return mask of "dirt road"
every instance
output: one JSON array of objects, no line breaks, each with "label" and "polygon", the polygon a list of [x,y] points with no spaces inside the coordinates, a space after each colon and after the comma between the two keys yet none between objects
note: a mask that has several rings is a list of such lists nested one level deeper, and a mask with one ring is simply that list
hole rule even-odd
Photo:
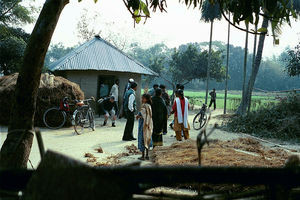
[{"label": "dirt road", "polygon": [[[44,143],[46,149],[50,149],[64,154],[79,160],[86,162],[84,155],[86,152],[95,153],[95,156],[100,160],[104,159],[108,156],[120,153],[124,151],[124,147],[128,145],[135,144],[137,147],[137,141],[125,142],[121,141],[126,120],[122,119],[117,121],[117,127],[111,127],[110,121],[106,127],[100,127],[104,119],[96,118],[96,131],[87,131],[82,135],[76,135],[72,127],[58,130],[41,129]],[[230,140],[242,137],[249,137],[246,135],[227,132],[219,129],[216,129],[210,138],[213,139],[226,140]],[[30,158],[30,159],[35,169],[40,161],[40,157],[37,143],[35,139],[34,141]],[[164,145],[171,145],[175,140],[173,130],[169,129],[169,133],[163,137]],[[7,127],[0,127],[0,145],[1,147],[6,137]],[[213,118],[208,126],[208,130],[212,128],[214,123],[221,123],[218,120]],[[198,132],[194,130],[190,130],[190,135],[192,139],[196,139]],[[100,145],[105,153],[96,153],[95,148],[99,147]],[[212,117],[222,113],[221,109],[212,113]],[[190,111],[189,122],[192,123],[194,113]],[[134,134],[136,138],[138,125],[136,120],[134,131]],[[300,146],[291,147],[300,150]],[[30,163],[27,167],[31,168]],[[135,159],[135,157],[131,157],[131,159]]]}]

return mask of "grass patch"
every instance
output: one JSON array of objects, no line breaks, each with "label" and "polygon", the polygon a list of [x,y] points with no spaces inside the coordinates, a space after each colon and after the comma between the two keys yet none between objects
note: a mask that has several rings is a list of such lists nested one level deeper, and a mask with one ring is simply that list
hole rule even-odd
[{"label": "grass patch", "polygon": [[268,106],[262,107],[249,113],[248,115],[244,116],[237,116],[230,119],[226,126],[227,130],[235,132],[240,132],[253,134],[261,137],[268,138],[278,138],[278,139],[291,141],[300,142],[300,95],[291,95],[286,98],[282,99],[279,103],[275,104],[269,104]]}]

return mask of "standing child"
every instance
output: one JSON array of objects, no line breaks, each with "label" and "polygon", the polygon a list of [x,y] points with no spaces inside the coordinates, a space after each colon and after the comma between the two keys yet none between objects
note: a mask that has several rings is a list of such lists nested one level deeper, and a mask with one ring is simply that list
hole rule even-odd
[{"label": "standing child", "polygon": [[[142,104],[141,109],[139,113],[136,117],[136,119],[139,119],[138,136],[138,148],[142,153],[142,157],[138,158],[141,160],[149,160],[149,158],[148,151],[152,144],[151,145],[151,140],[153,128],[152,113],[151,104],[152,104],[151,100],[151,96],[148,94],[144,94],[142,97]],[[145,150],[146,152],[146,157],[145,154]]]}]

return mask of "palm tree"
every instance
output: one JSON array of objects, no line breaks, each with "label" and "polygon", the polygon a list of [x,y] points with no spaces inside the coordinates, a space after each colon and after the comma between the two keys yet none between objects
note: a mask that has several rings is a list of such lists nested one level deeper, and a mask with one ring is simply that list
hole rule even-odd
[{"label": "palm tree", "polygon": [[[230,24],[228,21],[228,34],[227,47],[226,62],[226,71],[225,86],[224,102],[224,114],[226,114],[227,101],[227,97],[228,83],[228,73],[229,63],[229,59],[230,43]],[[230,12],[228,15],[228,19],[230,20]]]},{"label": "palm tree", "polygon": [[212,40],[213,26],[214,20],[220,20],[222,15],[221,16],[220,7],[218,3],[211,4],[209,0],[205,0],[201,8],[201,12],[202,12],[201,16],[201,20],[202,20],[205,22],[209,22],[211,23],[210,32],[209,52],[208,64],[207,69],[206,88],[206,95],[205,102],[207,105],[208,93],[208,87],[210,75],[209,73],[210,67],[211,58],[212,44]]},{"label": "palm tree", "polygon": [[[257,34],[255,34],[254,37],[254,44],[253,49],[252,64],[252,72],[250,73],[253,73],[253,71],[255,68],[255,59],[256,55],[257,39]],[[248,104],[248,114],[249,114],[251,107],[251,99],[250,97]],[[258,26],[256,23],[255,28],[255,32],[257,33]]]},{"label": "palm tree", "polygon": [[[260,34],[258,43],[257,50],[255,57],[255,61],[252,68],[252,72],[250,77],[248,83],[245,94],[245,98],[242,101],[238,109],[237,113],[241,114],[245,114],[247,108],[250,109],[250,105],[251,101],[252,93],[254,86],[257,74],[258,74],[259,69],[262,58],[263,49],[264,45],[265,37],[267,33],[267,29],[270,21],[274,40],[276,36],[280,34],[280,28],[282,24],[274,22],[271,18],[265,17],[264,16],[261,28],[263,32],[264,33]],[[299,17],[300,13],[300,0],[290,0],[289,5],[289,6],[294,7],[293,8],[295,12]],[[266,17],[268,14],[266,11],[265,13]]]},{"label": "palm tree", "polygon": [[[243,74],[243,78],[242,95],[242,101],[241,106],[243,111],[246,105],[244,100],[246,97],[246,75],[247,65],[248,49],[248,37],[249,33],[248,32],[249,28],[249,24],[247,22],[246,25],[246,37],[245,42],[244,57]],[[240,113],[239,112],[237,113],[242,114],[244,113]]]}]

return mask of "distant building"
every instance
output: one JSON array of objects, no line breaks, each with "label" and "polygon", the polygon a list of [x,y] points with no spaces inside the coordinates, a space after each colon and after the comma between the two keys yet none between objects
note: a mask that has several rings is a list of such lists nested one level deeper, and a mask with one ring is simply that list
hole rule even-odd
[{"label": "distant building", "polygon": [[[116,79],[119,79],[120,83],[119,88],[119,97],[123,96],[125,86],[127,83],[129,78],[133,78],[138,83],[137,98],[139,100],[141,96],[141,76],[144,75],[157,76],[157,74],[129,56],[108,42],[97,36],[96,37],[80,46],[50,65],[49,69],[57,75],[63,76],[69,80],[78,84],[85,94],[85,97],[88,98],[92,96],[98,99],[109,94],[110,90]],[[119,104],[121,104],[124,98],[119,98]],[[137,101],[138,107],[141,101]]]}]

